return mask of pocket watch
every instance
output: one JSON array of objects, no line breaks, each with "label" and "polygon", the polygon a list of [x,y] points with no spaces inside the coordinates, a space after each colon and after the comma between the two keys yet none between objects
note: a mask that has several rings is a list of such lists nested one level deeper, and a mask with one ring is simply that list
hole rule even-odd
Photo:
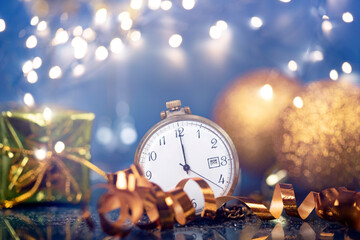
[{"label": "pocket watch", "polygon": [[[162,120],[152,127],[144,136],[141,140],[136,151],[134,162],[142,167],[145,175],[148,180],[157,184],[165,191],[173,190],[178,182],[185,178],[199,177],[205,180],[209,185],[213,191],[215,197],[230,195],[233,193],[239,178],[240,171],[237,153],[234,144],[226,132],[219,126],[210,120],[200,116],[192,115],[189,107],[181,107],[180,99],[166,103],[167,110],[160,113]],[[201,212],[204,206],[204,199],[199,187],[193,181],[189,181],[184,188],[191,200],[196,210],[197,214]]]}]

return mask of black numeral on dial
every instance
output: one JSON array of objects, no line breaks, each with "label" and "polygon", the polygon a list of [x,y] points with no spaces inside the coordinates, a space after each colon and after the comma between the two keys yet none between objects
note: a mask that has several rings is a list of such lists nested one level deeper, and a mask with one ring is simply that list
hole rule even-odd
[{"label": "black numeral on dial", "polygon": [[148,154],[149,156],[149,161],[155,161],[157,159],[157,155],[155,151],[153,151]]},{"label": "black numeral on dial", "polygon": [[222,174],[221,173],[218,183],[224,184],[225,180]]},{"label": "black numeral on dial", "polygon": [[165,145],[166,141],[165,143],[165,136],[162,136],[159,140],[159,142],[160,146]]},{"label": "black numeral on dial", "polygon": [[185,136],[184,135],[183,131],[184,133],[184,128],[183,127],[179,127],[179,128],[175,130],[175,132],[176,138],[181,137]]},{"label": "black numeral on dial", "polygon": [[149,171],[146,171],[145,175],[148,180],[150,180],[152,178],[152,174],[151,171],[147,170]]},{"label": "black numeral on dial", "polygon": [[226,156],[222,156],[221,159],[221,165],[223,166],[227,165],[227,160]]},{"label": "black numeral on dial", "polygon": [[217,148],[217,141],[214,137],[211,141],[212,147],[211,146],[212,149]]}]

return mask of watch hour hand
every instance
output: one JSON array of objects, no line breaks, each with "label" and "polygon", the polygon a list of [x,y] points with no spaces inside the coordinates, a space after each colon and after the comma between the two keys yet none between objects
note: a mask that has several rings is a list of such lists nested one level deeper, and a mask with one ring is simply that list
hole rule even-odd
[{"label": "watch hour hand", "polygon": [[189,169],[190,171],[190,166],[187,164],[185,152],[184,147],[182,140],[182,138],[181,134],[179,134],[180,142],[182,150],[184,162],[185,165],[182,165],[184,170],[188,174]]}]

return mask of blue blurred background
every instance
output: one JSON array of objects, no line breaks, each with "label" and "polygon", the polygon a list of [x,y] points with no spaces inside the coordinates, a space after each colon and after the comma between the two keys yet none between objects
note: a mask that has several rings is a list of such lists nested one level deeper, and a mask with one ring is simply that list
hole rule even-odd
[{"label": "blue blurred background", "polygon": [[184,105],[189,105],[193,113],[210,118],[217,98],[223,89],[237,77],[251,70],[262,68],[275,68],[287,75],[298,78],[304,83],[326,78],[343,79],[357,83],[358,79],[360,54],[360,3],[355,0],[231,0],[224,1],[210,0],[116,0],[62,0],[18,0],[0,1],[0,78],[0,101],[5,108],[11,101],[23,105],[54,105],[96,113],[96,118],[93,131],[92,152],[94,162],[107,172],[126,168],[132,163],[137,144],[148,129],[160,120],[160,113],[168,100],[181,99]]}]

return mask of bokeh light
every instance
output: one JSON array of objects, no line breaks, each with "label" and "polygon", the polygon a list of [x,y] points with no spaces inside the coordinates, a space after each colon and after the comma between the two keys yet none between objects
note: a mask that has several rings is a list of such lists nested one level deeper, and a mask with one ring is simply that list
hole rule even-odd
[{"label": "bokeh light", "polygon": [[184,9],[189,10],[193,9],[196,3],[196,1],[194,0],[182,0],[182,5]]},{"label": "bokeh light", "polygon": [[260,29],[258,28],[262,27],[263,23],[262,19],[259,17],[255,16],[250,19],[250,24],[251,28],[256,29]]},{"label": "bokeh light", "polygon": [[98,10],[97,9],[94,20],[97,25],[103,24],[105,23],[107,19],[107,15],[108,13],[106,8],[102,8]]},{"label": "bokeh light", "polygon": [[349,23],[353,22],[354,19],[352,14],[349,12],[345,12],[344,14],[343,12],[342,18],[344,22]]},{"label": "bokeh light", "polygon": [[342,71],[347,74],[350,74],[352,71],[352,67],[350,63],[348,62],[344,62],[342,65]]},{"label": "bokeh light", "polygon": [[54,66],[50,68],[49,73],[49,77],[52,79],[57,79],[61,77],[62,75],[62,69],[58,66]]},{"label": "bokeh light", "polygon": [[335,81],[338,80],[339,76],[337,71],[334,69],[332,69],[329,74],[330,79]]},{"label": "bokeh light", "polygon": [[177,34],[173,34],[169,39],[169,45],[173,48],[178,48],[181,44],[183,40],[181,35]]},{"label": "bokeh light", "polygon": [[293,60],[291,60],[288,62],[288,66],[289,70],[294,72],[297,71],[298,67],[297,63]]},{"label": "bokeh light", "polygon": [[37,71],[31,70],[27,75],[27,81],[31,84],[33,84],[37,82],[38,80],[38,76],[36,72]]},{"label": "bokeh light", "polygon": [[302,108],[303,106],[303,101],[301,97],[298,96],[294,98],[293,101],[293,105],[298,108]]},{"label": "bokeh light", "polygon": [[119,52],[120,54],[124,47],[122,40],[119,38],[115,38],[111,40],[110,45],[110,50],[114,53],[118,54]]},{"label": "bokeh light", "polygon": [[33,48],[37,46],[37,37],[34,35],[32,35],[28,37],[26,41],[26,47],[29,48]]},{"label": "bokeh light", "polygon": [[33,96],[31,96],[33,95],[29,93],[25,93],[23,99],[25,105],[29,107],[33,107],[35,105],[35,101]]},{"label": "bokeh light", "polygon": [[273,97],[273,90],[270,84],[265,84],[259,91],[260,97],[265,100],[268,101],[270,101]]},{"label": "bokeh light", "polygon": [[0,19],[0,32],[3,32],[6,28],[6,21],[5,23],[4,19]]},{"label": "bokeh light", "polygon": [[42,59],[39,57],[35,57],[32,62],[32,68],[35,69],[39,69],[42,65]]}]

